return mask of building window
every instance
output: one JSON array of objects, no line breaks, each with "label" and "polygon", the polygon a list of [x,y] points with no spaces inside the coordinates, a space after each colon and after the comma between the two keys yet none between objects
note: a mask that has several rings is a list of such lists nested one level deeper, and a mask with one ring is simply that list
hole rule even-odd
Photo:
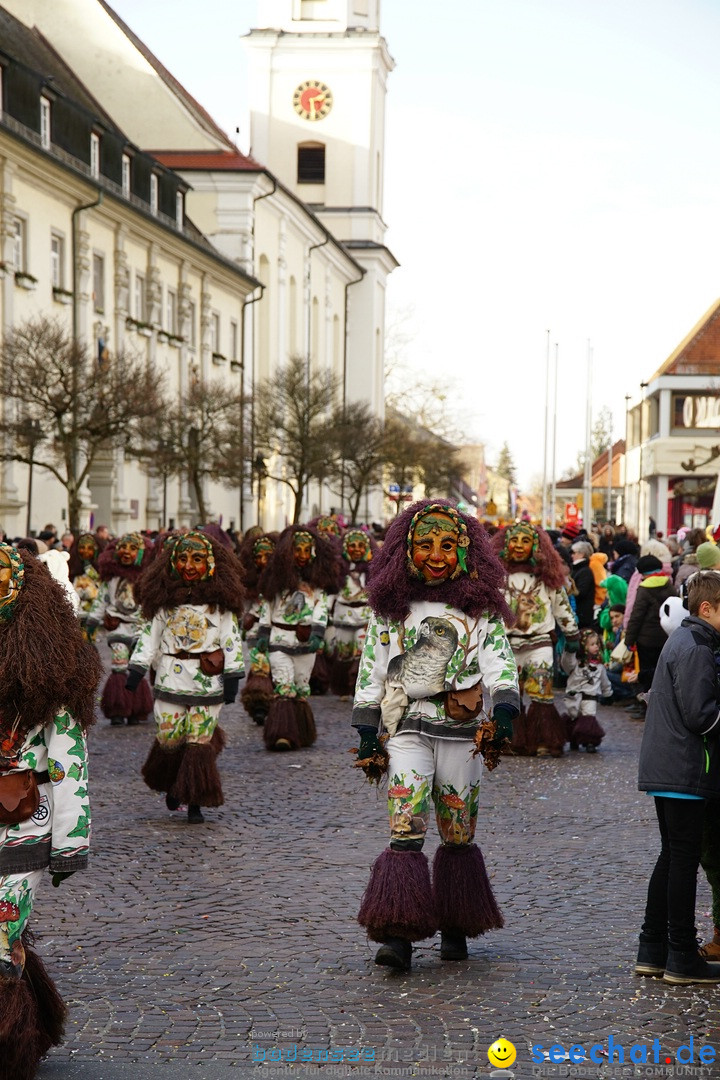
[{"label": "building window", "polygon": [[51,143],[51,105],[50,100],[43,96],[40,97],[40,127],[41,145],[44,149],[49,150]]},{"label": "building window", "polygon": [[91,133],[90,138],[90,170],[93,177],[98,178],[100,173],[100,138],[96,133]]},{"label": "building window", "polygon": [[182,192],[176,192],[176,226],[178,230],[182,230],[184,225],[184,196]]},{"label": "building window", "polygon": [[131,189],[131,159],[129,155],[123,153],[122,158],[122,193],[126,198],[129,197]]},{"label": "building window", "polygon": [[168,333],[173,335],[177,335],[177,292],[168,288],[166,295],[166,313],[165,328]]},{"label": "building window", "polygon": [[211,317],[211,351],[214,353],[220,353],[220,315],[214,312]]},{"label": "building window", "polygon": [[13,247],[13,266],[15,271],[23,273],[27,271],[27,263],[26,259],[27,247],[27,233],[26,220],[15,217],[14,224]]},{"label": "building window", "polygon": [[307,143],[298,145],[297,166],[297,182],[309,184],[323,184],[325,180],[325,145],[318,143]]},{"label": "building window", "polygon": [[233,362],[238,360],[238,323],[234,320],[230,320],[230,358]]},{"label": "building window", "polygon": [[153,215],[157,215],[158,211],[158,178],[156,174],[151,174],[150,181],[150,210]]},{"label": "building window", "polygon": [[64,251],[64,237],[54,233],[51,236],[51,284],[53,289],[64,289],[64,266],[65,262]]},{"label": "building window", "polygon": [[146,322],[146,304],[145,277],[138,272],[135,277],[135,317],[138,322]]},{"label": "building window", "polygon": [[105,289],[104,266],[104,256],[93,253],[93,301],[94,311],[98,313],[104,313],[105,307]]}]

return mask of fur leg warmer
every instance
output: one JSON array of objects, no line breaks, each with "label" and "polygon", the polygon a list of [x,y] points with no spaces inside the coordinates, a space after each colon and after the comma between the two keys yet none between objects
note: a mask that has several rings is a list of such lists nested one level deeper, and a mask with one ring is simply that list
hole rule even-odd
[{"label": "fur leg warmer", "polygon": [[302,698],[296,698],[295,705],[299,737],[301,746],[306,747],[311,746],[316,741],[317,733],[312,709],[308,701]]},{"label": "fur leg warmer", "polygon": [[219,725],[217,725],[210,740],[210,745],[217,756],[225,749],[227,741],[226,733],[224,731]]},{"label": "fur leg warmer", "polygon": [[152,790],[165,793],[169,792],[176,780],[185,749],[185,745],[169,747],[155,738],[141,772],[146,785]]},{"label": "fur leg warmer", "polygon": [[495,899],[486,870],[481,850],[476,844],[466,845],[443,845],[436,850],[433,867],[433,896],[439,927],[443,931],[453,931],[469,937],[475,937],[489,930],[503,927],[504,921]]},{"label": "fur leg warmer", "polygon": [[528,752],[536,752],[539,746],[545,747],[552,756],[558,757],[563,755],[563,747],[567,737],[566,723],[558,712],[554,704],[548,703],[532,702],[528,710],[527,718],[528,738],[528,745],[532,741],[532,749]]},{"label": "fur leg warmer", "polygon": [[324,649],[322,649],[315,654],[315,660],[310,678],[310,685],[312,693],[316,695],[322,695],[326,694],[330,685],[330,664]]},{"label": "fur leg warmer", "polygon": [[260,715],[266,717],[273,694],[273,687],[271,678],[267,675],[251,672],[248,676],[241,694],[241,700],[246,712],[253,719]]},{"label": "fur leg warmer", "polygon": [[394,938],[415,941],[430,937],[436,932],[437,927],[427,858],[423,852],[394,850],[388,847],[375,861],[358,916],[358,923],[366,928],[369,939],[382,943]]},{"label": "fur leg warmer", "polygon": [[202,744],[188,743],[185,747],[176,779],[170,794],[181,803],[209,807],[215,807],[223,805],[224,800],[221,782],[216,763],[216,752],[211,743]]},{"label": "fur leg warmer", "polygon": [[129,717],[136,717],[144,721],[153,710],[153,694],[150,686],[147,680],[143,678],[136,689],[130,693],[131,700],[129,713],[123,714]]},{"label": "fur leg warmer", "polygon": [[282,745],[282,749],[299,749],[302,744],[298,723],[298,716],[295,706],[295,700],[291,698],[275,695],[271,701],[269,711],[264,725],[263,732],[264,741],[267,749],[274,750],[278,741],[282,740],[289,745]]},{"label": "fur leg warmer", "polygon": [[0,974],[0,1080],[32,1080],[47,1043],[41,1032],[38,1017],[38,1007],[28,980]]},{"label": "fur leg warmer", "polygon": [[51,1046],[59,1046],[63,1039],[67,1008],[59,993],[55,984],[49,975],[42,960],[37,953],[26,945],[25,950],[25,964],[23,980],[28,984],[36,1005],[38,1024],[38,1048],[40,1055],[45,1055]]}]

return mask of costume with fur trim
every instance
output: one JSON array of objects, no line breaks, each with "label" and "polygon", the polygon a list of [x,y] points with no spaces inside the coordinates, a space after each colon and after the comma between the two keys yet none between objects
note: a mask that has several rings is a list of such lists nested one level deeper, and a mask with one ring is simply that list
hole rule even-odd
[{"label": "costume with fur trim", "polygon": [[[101,552],[101,544],[92,533],[81,533],[74,541],[70,551],[69,572],[70,579],[79,599],[79,606],[77,614],[85,639],[93,644],[98,628],[97,622],[89,627],[88,622],[89,614],[100,590],[100,578],[96,563]],[[80,551],[81,546],[87,554],[86,557],[81,556]],[[87,556],[92,551],[91,558]]]},{"label": "costume with fur trim", "polygon": [[585,630],[581,638],[581,646],[578,654],[563,652],[560,665],[568,676],[564,705],[567,716],[566,723],[570,745],[574,748],[579,745],[597,748],[606,733],[596,718],[598,701],[602,698],[608,699],[612,697],[613,690],[605,667],[599,657],[591,658],[586,655],[585,648],[588,637],[595,636],[600,640],[600,635],[591,630]]},{"label": "costume with fur trim", "polygon": [[[344,582],[339,592],[331,602],[329,624],[331,628],[332,640],[329,647],[331,658],[330,682],[333,693],[343,696],[353,694],[371,612],[367,594],[367,587],[372,571],[372,560],[379,550],[377,543],[368,533],[359,529],[348,529],[342,537],[342,557],[345,573]],[[351,557],[351,552],[363,547],[365,552],[358,562]]]},{"label": "costume with fur trim", "polygon": [[[530,703],[527,712],[523,710],[514,725],[513,749],[516,753],[534,755],[539,751],[560,757],[566,738],[566,726],[554,704],[553,683],[553,638],[557,623],[568,641],[577,642],[579,637],[578,627],[564,586],[565,576],[562,562],[546,532],[527,523],[521,522],[500,532],[493,537],[492,542],[507,572],[505,595],[512,614],[512,621],[508,623],[508,637],[517,663],[521,694],[527,693]],[[508,547],[513,537],[525,535],[533,542],[531,558],[526,562],[516,562],[509,557]]]},{"label": "costume with fur trim", "polygon": [[0,775],[34,772],[39,792],[38,808],[27,819],[0,826],[0,1079],[5,1080],[31,1080],[40,1058],[62,1039],[66,1008],[40,958],[30,947],[26,931],[38,887],[48,869],[54,874],[74,873],[87,867],[90,831],[86,731],[94,721],[94,699],[102,668],[96,652],[83,639],[78,622],[59,585],[40,562],[28,555],[24,561],[16,550],[0,544],[0,565],[13,567],[8,592],[0,601]]},{"label": "costume with fur trim", "polygon": [[[389,526],[385,543],[376,556],[369,591],[372,610],[358,676],[352,722],[365,740],[381,725],[391,734],[384,746],[388,753],[390,845],[374,863],[358,916],[370,939],[382,943],[376,963],[409,967],[410,942],[441,932],[462,941],[503,925],[479,847],[474,843],[483,760],[472,753],[477,726],[486,718],[482,702],[484,688],[487,706],[510,717],[519,711],[517,670],[502,620],[509,615],[502,593],[503,571],[480,524],[443,501],[425,500],[410,507]],[[446,691],[475,691],[476,716],[455,720],[446,710]],[[427,859],[422,850],[430,818],[434,811],[442,843],[434,859],[432,883]],[[442,550],[423,578],[425,559],[417,560],[416,549],[424,544],[428,550]]]},{"label": "costume with fur trim", "polygon": [[243,652],[247,679],[241,695],[242,704],[249,716],[259,724],[263,724],[267,715],[273,691],[267,654],[257,652],[258,629],[264,601],[259,588],[259,580],[273,553],[279,534],[275,532],[250,531],[243,540],[238,556],[242,568],[246,599],[242,619]]},{"label": "costume with fur trim", "polygon": [[[115,722],[122,722],[123,718],[135,723],[145,720],[152,709],[152,697],[148,683],[143,679],[134,691],[127,690],[125,684],[128,664],[143,625],[143,619],[135,592],[140,576],[150,563],[154,553],[153,545],[139,533],[129,533],[112,541],[98,558],[98,568],[101,584],[98,594],[87,616],[88,631],[104,625],[108,628],[107,643],[111,652],[111,671],[102,693],[101,707],[105,716]],[[134,565],[125,565],[118,561],[118,549],[125,543],[130,541],[138,546],[138,554]]]},{"label": "costume with fur trim", "polygon": [[[145,622],[129,666],[129,681],[143,677],[151,666],[155,667],[154,712],[157,726],[156,738],[142,772],[145,780],[151,789],[164,792],[178,802],[202,806],[223,805],[222,787],[215,760],[225,738],[217,723],[224,702],[230,698],[244,672],[238,615],[242,613],[244,597],[239,564],[233,553],[206,534],[198,532],[177,537],[159,556],[144,576],[139,591]],[[188,582],[177,574],[178,554],[190,548],[205,554],[205,577]],[[202,656],[215,653],[217,674],[208,674],[202,670]]]},{"label": "costume with fur trim", "polygon": [[[295,749],[313,744],[316,737],[314,717],[308,701],[310,693],[310,678],[317,652],[322,646],[328,619],[328,592],[337,592],[340,584],[340,568],[335,548],[309,526],[290,526],[281,533],[271,560],[260,580],[260,589],[265,600],[258,629],[259,645],[268,656],[274,691],[264,729],[264,740],[268,749]],[[295,554],[298,545],[304,546],[310,559],[302,566],[297,565]]]}]

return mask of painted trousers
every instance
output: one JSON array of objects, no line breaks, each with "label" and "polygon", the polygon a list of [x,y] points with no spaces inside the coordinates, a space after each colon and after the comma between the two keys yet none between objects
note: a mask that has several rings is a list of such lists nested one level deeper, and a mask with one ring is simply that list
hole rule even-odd
[{"label": "painted trousers", "polygon": [[156,698],[154,702],[154,714],[156,722],[158,742],[169,749],[182,744],[195,744],[202,745],[210,742],[217,726],[222,704],[203,704],[199,702],[192,705],[183,705],[167,702]]},{"label": "painted trousers", "polygon": [[310,696],[310,677],[315,661],[315,654],[291,654],[278,651],[271,651],[269,655],[271,674],[275,693],[283,697],[296,698],[305,698]]},{"label": "painted trousers", "polygon": [[0,876],[0,962],[8,963],[20,969],[18,975],[24,965],[24,951],[21,941],[21,935],[26,926],[31,914],[36,891],[42,878],[47,874],[46,869],[22,873]]},{"label": "painted trousers", "polygon": [[388,805],[392,848],[409,847],[417,851],[425,840],[432,806],[434,809],[438,831],[444,844],[465,845],[473,843],[478,811],[479,788],[483,765],[482,756],[472,757],[473,743],[468,740],[433,738],[413,731],[392,736],[385,745],[389,755]]},{"label": "painted trousers", "polygon": [[511,643],[518,669],[520,695],[527,694],[531,701],[546,704],[553,704],[553,646],[549,643],[538,646],[530,644],[524,644],[517,646],[512,641]]}]

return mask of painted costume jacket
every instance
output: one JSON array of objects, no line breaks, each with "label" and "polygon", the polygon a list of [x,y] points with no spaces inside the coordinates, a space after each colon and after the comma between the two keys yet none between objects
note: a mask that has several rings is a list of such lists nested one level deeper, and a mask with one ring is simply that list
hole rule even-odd
[{"label": "painted costume jacket", "polygon": [[[207,705],[222,704],[224,699],[224,678],[244,676],[241,635],[237,617],[231,612],[222,612],[214,605],[195,605],[187,603],[168,609],[160,609],[150,622],[144,624],[129,666],[130,670],[141,671],[144,675],[151,665],[156,669],[156,675],[153,690],[156,699],[176,704],[189,705],[200,703]],[[222,650],[224,657],[224,667],[219,675],[207,675],[200,668],[200,654]]]},{"label": "painted costume jacket", "polygon": [[311,654],[316,649],[308,644],[311,637],[324,637],[328,621],[328,596],[324,590],[314,588],[302,581],[297,590],[283,592],[270,601],[264,602],[258,632],[258,637],[269,639],[269,652],[281,652],[293,655]]},{"label": "painted costume jacket", "polygon": [[578,626],[565,589],[561,587],[553,589],[548,587],[539,577],[526,571],[509,572],[505,593],[505,598],[516,619],[516,623],[508,632],[510,643],[516,649],[524,645],[541,646],[553,644],[551,636],[557,623],[567,638],[574,640],[578,638]]},{"label": "painted costume jacket", "polygon": [[586,698],[592,698],[596,700],[612,696],[613,690],[605,666],[599,661],[588,662],[581,664],[576,655],[568,652],[563,652],[561,658],[561,665],[568,677],[566,688],[566,694],[571,696],[579,694]]},{"label": "painted costume jacket", "polygon": [[0,751],[0,771],[4,774],[19,770],[30,770],[49,773],[49,782],[39,784],[40,806],[32,817],[17,824],[0,826],[0,876],[40,870],[49,866],[52,872],[70,872],[84,869],[87,865],[90,839],[90,811],[88,793],[88,761],[86,737],[81,728],[68,712],[60,710],[49,724],[33,726],[26,734],[21,746],[8,750],[4,749],[12,737],[3,741]]},{"label": "painted costume jacket", "polygon": [[366,585],[367,572],[362,564],[358,567],[352,567],[346,576],[342,589],[336,597],[331,609],[331,625],[337,628],[354,630],[367,625],[371,615],[371,609],[367,598]]},{"label": "painted costume jacket", "polygon": [[120,624],[112,633],[116,636],[124,635],[134,640],[140,632],[145,621],[142,616],[140,608],[135,599],[133,582],[118,575],[105,582],[101,582],[98,594],[87,616],[88,625],[102,626],[105,615],[119,620]]},{"label": "painted costume jacket", "polygon": [[409,699],[398,725],[398,733],[412,731],[439,738],[472,739],[477,727],[486,717],[483,711],[475,719],[458,721],[448,716],[445,709],[445,691],[470,689],[481,682],[492,711],[498,704],[507,703],[518,713],[520,708],[517,666],[501,620],[483,615],[474,618],[441,602],[416,602],[404,622],[385,619],[373,613],[368,626],[366,641],[360,663],[351,724],[379,727],[381,721],[383,700],[393,689],[401,687]]},{"label": "painted costume jacket", "polygon": [[98,572],[92,563],[88,563],[81,574],[79,574],[73,579],[72,584],[79,597],[80,605],[78,612],[78,617],[82,623],[87,620],[94,603],[99,595],[101,585]]}]

